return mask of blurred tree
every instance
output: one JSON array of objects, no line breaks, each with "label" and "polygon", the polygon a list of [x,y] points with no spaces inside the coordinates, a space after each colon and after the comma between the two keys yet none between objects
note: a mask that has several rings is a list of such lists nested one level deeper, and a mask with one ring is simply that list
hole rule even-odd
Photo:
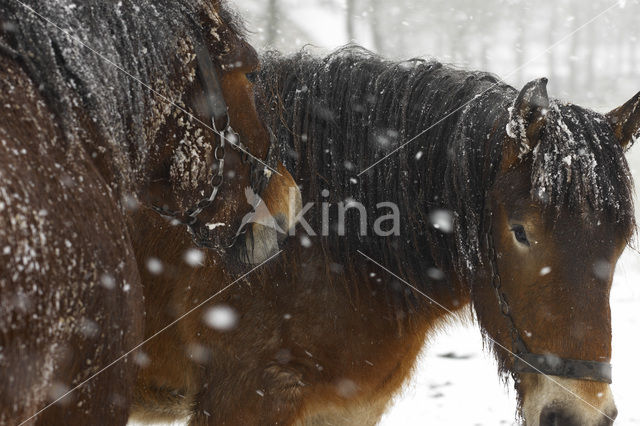
[{"label": "blurred tree", "polygon": [[370,3],[371,3],[369,11],[370,18],[369,21],[371,32],[372,42],[372,46],[373,50],[379,53],[383,54],[383,32],[382,23],[380,17],[382,12],[381,9],[381,0],[371,0]]},{"label": "blurred tree", "polygon": [[346,28],[347,38],[349,42],[354,41],[355,39],[354,25],[355,15],[355,0],[346,0]]},{"label": "blurred tree", "polygon": [[[535,2],[518,0],[364,0],[266,0],[234,0],[244,6],[251,21],[250,29],[265,28],[253,41],[258,46],[269,46],[288,51],[297,50],[307,43],[333,49],[352,40],[381,54],[394,59],[418,56],[432,56],[463,67],[492,71],[506,78],[508,83],[518,86],[535,77],[546,75],[551,79],[550,91],[580,103],[585,101],[612,106],[609,101],[613,87],[625,83],[635,92],[640,89],[637,78],[640,64],[640,28],[637,17],[640,11],[640,0],[625,0],[611,8],[612,0],[539,0]],[[576,30],[575,34],[550,49],[546,49]],[[594,18],[606,9],[606,13]]]},{"label": "blurred tree", "polygon": [[278,30],[279,25],[278,24],[280,20],[279,17],[277,0],[268,0],[267,5],[266,41],[267,46],[274,46],[277,38]]},{"label": "blurred tree", "polygon": [[526,55],[527,51],[526,38],[526,34],[529,28],[529,25],[526,14],[521,11],[517,15],[515,32],[516,30],[516,39],[514,48],[515,56],[515,79],[520,82],[524,81],[525,70],[524,69]]},{"label": "blurred tree", "polygon": [[576,93],[580,76],[579,71],[580,59],[579,55],[580,51],[580,46],[582,33],[578,29],[581,24],[582,8],[581,0],[569,0],[570,10],[573,11],[573,16],[570,17],[571,33],[569,41],[569,70],[568,87],[569,93]]},{"label": "blurred tree", "polygon": [[[557,42],[558,26],[558,13],[560,8],[557,2],[556,4],[551,7],[549,15],[548,27],[546,37],[546,43],[548,47],[553,45]],[[547,48],[546,54],[547,68],[547,76],[553,85],[557,84],[556,67],[556,49],[550,48],[552,49]]]},{"label": "blurred tree", "polygon": [[[587,90],[593,91],[595,87],[595,56],[597,53],[599,45],[595,31],[589,30],[584,31],[584,38],[586,45],[583,46],[585,61],[585,82]],[[585,7],[589,16],[595,16],[598,12],[597,3],[589,2]]]}]

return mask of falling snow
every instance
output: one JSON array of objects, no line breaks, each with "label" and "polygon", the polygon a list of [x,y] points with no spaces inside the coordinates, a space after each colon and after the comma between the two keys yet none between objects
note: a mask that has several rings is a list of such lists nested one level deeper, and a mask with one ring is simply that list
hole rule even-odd
[{"label": "falling snow", "polygon": [[238,314],[232,307],[225,305],[217,305],[207,309],[203,318],[205,323],[212,328],[219,331],[229,331],[236,327],[238,320]]}]

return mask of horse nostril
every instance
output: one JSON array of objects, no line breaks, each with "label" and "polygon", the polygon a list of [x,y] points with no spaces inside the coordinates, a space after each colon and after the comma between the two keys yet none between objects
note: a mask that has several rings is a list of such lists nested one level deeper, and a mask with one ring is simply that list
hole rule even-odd
[{"label": "horse nostril", "polygon": [[[539,423],[540,426],[581,426],[580,421],[564,408],[556,405],[551,405],[544,408],[540,414]],[[601,420],[596,424],[599,426],[610,426],[614,424],[614,420],[617,416],[617,409],[615,407],[609,416],[603,416]]]},{"label": "horse nostril", "polygon": [[600,426],[612,426],[618,414],[618,410],[614,407],[610,414],[607,417],[603,416],[603,418],[599,424],[597,425]]},{"label": "horse nostril", "polygon": [[573,418],[570,413],[561,407],[555,406],[546,406],[542,411],[540,415],[539,424],[541,426],[581,426],[577,419]]}]

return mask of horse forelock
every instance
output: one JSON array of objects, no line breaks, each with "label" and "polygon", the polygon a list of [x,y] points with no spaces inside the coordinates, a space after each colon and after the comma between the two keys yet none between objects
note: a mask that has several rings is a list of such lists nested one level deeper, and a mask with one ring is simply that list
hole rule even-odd
[{"label": "horse forelock", "polygon": [[552,100],[540,140],[531,154],[531,198],[540,203],[553,213],[568,212],[585,221],[617,223],[628,236],[635,227],[633,200],[633,185],[629,167],[620,143],[615,137],[605,117],[600,114],[575,105]]},{"label": "horse forelock", "polygon": [[[237,25],[222,21],[232,16],[221,4],[219,9],[214,8],[214,2],[202,0],[105,2],[98,0],[27,1],[23,2],[43,17],[37,16],[25,6],[13,0],[1,3],[0,10],[4,20],[11,23],[0,37],[20,55],[20,63],[47,100],[61,125],[68,143],[76,145],[87,139],[86,130],[79,125],[78,109],[95,123],[111,154],[118,181],[114,183],[127,191],[145,179],[146,165],[157,132],[175,109],[167,100],[184,107],[183,94],[195,77],[194,43],[204,41],[212,34],[214,42],[225,25],[234,32]],[[224,49],[225,40],[220,40],[220,50]]]}]

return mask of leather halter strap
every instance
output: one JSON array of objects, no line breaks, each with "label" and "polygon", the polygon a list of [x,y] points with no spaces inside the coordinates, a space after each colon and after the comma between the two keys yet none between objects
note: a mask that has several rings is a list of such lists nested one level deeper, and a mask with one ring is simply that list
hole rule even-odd
[{"label": "leather halter strap", "polygon": [[515,359],[515,370],[519,373],[535,373],[562,377],[582,380],[586,380],[612,384],[612,368],[611,363],[561,358],[551,355],[545,355],[529,353],[520,353]]}]

